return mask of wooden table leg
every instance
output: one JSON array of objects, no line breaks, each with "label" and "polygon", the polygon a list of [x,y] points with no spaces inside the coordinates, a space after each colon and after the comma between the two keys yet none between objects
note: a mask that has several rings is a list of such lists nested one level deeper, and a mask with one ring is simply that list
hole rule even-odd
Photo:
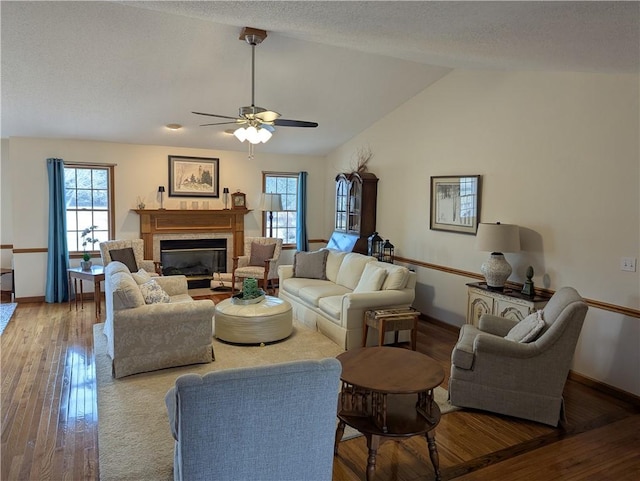
[{"label": "wooden table leg", "polygon": [[378,327],[378,335],[379,337],[378,342],[378,346],[382,346],[384,345],[385,331],[386,326],[385,323],[386,323],[385,319],[380,319]]},{"label": "wooden table leg", "polygon": [[94,292],[95,312],[96,322],[100,322],[101,304],[100,285],[100,281],[96,279],[94,279]]},{"label": "wooden table leg", "polygon": [[435,434],[433,430],[426,433],[428,447],[430,458],[434,468],[436,478],[436,481],[440,481],[441,477],[440,478],[439,463],[439,457],[436,444],[435,438]]},{"label": "wooden table leg", "polygon": [[376,460],[377,452],[380,442],[380,436],[374,435],[367,435],[368,456],[366,472],[366,480],[371,481],[374,479],[376,464]]},{"label": "wooden table leg", "polygon": [[[363,322],[363,334],[362,347],[366,347],[367,338],[368,332],[368,327],[369,327],[366,321],[366,319],[364,319]],[[366,318],[366,313],[365,316]]]},{"label": "wooden table leg", "polygon": [[[68,274],[68,288],[69,290],[68,297],[69,311],[71,311],[71,297],[72,291],[71,293],[72,288],[71,279],[71,275],[69,271]],[[75,293],[75,290],[74,291]]]},{"label": "wooden table leg", "polygon": [[334,447],[334,455],[338,455],[338,450],[339,444],[342,439],[344,432],[345,426],[345,422],[340,420],[337,427],[336,431]]},{"label": "wooden table leg", "polygon": [[411,331],[411,350],[416,351],[417,331],[417,315],[414,319],[414,322],[413,327]]}]

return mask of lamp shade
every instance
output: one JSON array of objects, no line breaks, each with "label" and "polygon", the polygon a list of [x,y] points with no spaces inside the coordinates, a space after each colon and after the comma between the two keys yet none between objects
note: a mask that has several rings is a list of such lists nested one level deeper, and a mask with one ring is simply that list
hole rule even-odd
[{"label": "lamp shade", "polygon": [[511,224],[503,224],[499,223],[483,223],[479,224],[476,239],[476,250],[498,253],[509,252],[520,252],[520,247],[519,226]]},{"label": "lamp shade", "polygon": [[267,193],[263,193],[260,201],[259,210],[264,211],[277,212],[283,210],[281,199],[281,194]]},{"label": "lamp shade", "polygon": [[165,187],[163,186],[159,186],[158,188],[158,192],[165,192]]}]

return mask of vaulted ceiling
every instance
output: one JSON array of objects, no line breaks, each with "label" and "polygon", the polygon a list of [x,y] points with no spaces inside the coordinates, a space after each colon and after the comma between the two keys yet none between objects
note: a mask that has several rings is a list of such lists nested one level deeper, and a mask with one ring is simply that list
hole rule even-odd
[{"label": "vaulted ceiling", "polygon": [[[239,107],[251,104],[251,48],[238,37],[244,25],[267,30],[268,38],[256,48],[255,104],[281,113],[284,118],[319,122],[317,129],[279,127],[271,140],[258,148],[265,152],[323,155],[350,139],[454,69],[499,69],[627,73],[640,72],[640,2],[387,2],[246,1],[226,2],[1,2],[1,137],[22,136],[66,138],[245,151],[247,147],[225,132],[225,126],[198,127],[208,119],[191,114],[193,110],[236,116]],[[175,133],[163,127],[172,122],[185,126]]]}]

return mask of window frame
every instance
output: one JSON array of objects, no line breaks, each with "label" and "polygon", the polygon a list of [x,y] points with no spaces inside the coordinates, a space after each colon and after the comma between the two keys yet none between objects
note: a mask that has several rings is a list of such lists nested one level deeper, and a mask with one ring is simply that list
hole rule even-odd
[{"label": "window frame", "polygon": [[[107,239],[115,239],[115,164],[102,164],[71,162],[64,162],[64,168],[94,170],[98,169],[107,171],[107,200],[108,204],[107,209],[107,217],[108,221],[107,232]],[[73,250],[69,249],[69,258],[73,259],[82,258],[85,250]],[[100,255],[100,249],[94,245],[92,249],[86,251],[93,257]],[[73,208],[72,211],[76,212],[80,210],[89,210],[93,212],[96,209],[81,209]],[[73,229],[73,232],[79,232],[79,229]],[[65,212],[70,211],[65,205]],[[67,226],[67,236],[70,231]],[[65,191],[66,194],[66,186]]]},{"label": "window frame", "polygon": [[[289,210],[273,213],[274,217],[274,226],[275,224],[275,220],[282,212],[295,213],[297,219],[297,207],[299,192],[299,172],[262,171],[262,193],[282,193],[277,191],[275,192],[271,191],[267,192],[266,188],[267,182],[267,178],[272,177],[291,178],[295,180],[296,184],[296,210]],[[285,243],[283,238],[283,248],[295,248],[297,244],[297,226],[292,227],[285,227],[286,229],[294,231],[295,241],[292,243]],[[268,225],[268,212],[262,212],[262,236],[267,236],[268,230],[267,223]]]}]

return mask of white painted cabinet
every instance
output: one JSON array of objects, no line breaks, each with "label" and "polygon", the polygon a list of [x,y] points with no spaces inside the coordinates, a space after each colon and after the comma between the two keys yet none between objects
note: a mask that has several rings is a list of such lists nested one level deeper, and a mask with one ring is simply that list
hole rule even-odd
[{"label": "white painted cabinet", "polygon": [[550,298],[537,295],[532,298],[527,296],[522,295],[519,291],[512,290],[507,288],[503,291],[497,291],[489,289],[485,283],[467,283],[468,291],[467,322],[477,326],[480,316],[486,313],[519,321],[523,319],[528,315],[543,308]]}]

